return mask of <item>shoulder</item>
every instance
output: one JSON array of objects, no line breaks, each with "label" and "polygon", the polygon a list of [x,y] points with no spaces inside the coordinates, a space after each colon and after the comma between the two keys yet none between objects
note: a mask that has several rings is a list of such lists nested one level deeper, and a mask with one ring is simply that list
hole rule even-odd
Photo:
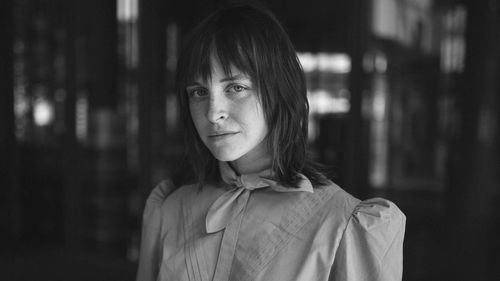
[{"label": "shoulder", "polygon": [[353,211],[352,216],[352,224],[361,231],[376,232],[383,229],[382,232],[390,234],[390,233],[394,234],[403,230],[404,231],[406,221],[406,217],[396,204],[386,199],[380,198],[373,198],[359,202]]},{"label": "shoulder", "polygon": [[150,220],[152,216],[157,216],[157,212],[160,208],[164,201],[171,193],[175,191],[175,186],[171,180],[167,179],[162,181],[157,185],[153,188],[146,200],[143,213],[143,221]]},{"label": "shoulder", "polygon": [[147,204],[162,205],[167,201],[176,201],[183,198],[191,196],[195,196],[202,193],[208,193],[205,189],[209,189],[213,188],[213,185],[208,185],[200,189],[198,184],[194,183],[190,184],[185,184],[178,187],[174,185],[170,178],[162,181],[153,188],[149,195],[147,199]]},{"label": "shoulder", "polygon": [[164,200],[172,193],[176,190],[176,188],[172,181],[169,179],[167,179],[162,181],[153,188],[149,195],[147,199],[147,204],[155,204],[155,205],[159,204],[161,205]]},{"label": "shoulder", "polygon": [[356,207],[361,201],[350,194],[344,190],[339,186],[333,182],[329,181],[329,183],[324,185],[319,185],[314,187],[314,191],[317,195],[315,196],[328,197],[329,199],[323,207],[324,211],[332,215],[338,216],[340,215],[347,218],[351,215]]},{"label": "shoulder", "polygon": [[214,194],[218,194],[220,189],[212,185],[208,185],[200,189],[198,184],[188,184],[177,187],[169,180],[164,180],[154,187],[147,199],[143,213],[143,220],[144,224],[154,225],[155,227],[166,226],[176,226],[184,216],[185,211],[189,209],[189,212],[195,217],[201,217],[204,211],[214,199],[213,198]]},{"label": "shoulder", "polygon": [[189,185],[184,185],[180,187],[176,187],[170,179],[167,179],[162,181],[153,188],[148,197],[146,201],[146,205],[150,205],[161,206],[167,200],[181,196],[185,194],[189,194],[191,190],[195,188],[195,184]]},{"label": "shoulder", "polygon": [[329,215],[344,217],[350,224],[356,224],[358,228],[369,230],[383,225],[387,226],[390,224],[394,229],[404,228],[406,218],[402,211],[391,201],[381,198],[373,198],[363,201],[353,196],[331,181],[329,184],[315,187],[315,192],[321,192],[331,197],[323,207],[323,210]]},{"label": "shoulder", "polygon": [[144,217],[149,216],[151,212],[162,209],[166,206],[171,206],[173,202],[178,202],[180,198],[189,194],[196,189],[195,184],[189,185],[184,185],[180,187],[176,187],[170,179],[167,179],[162,181],[153,188],[148,197],[146,201],[144,212]]}]

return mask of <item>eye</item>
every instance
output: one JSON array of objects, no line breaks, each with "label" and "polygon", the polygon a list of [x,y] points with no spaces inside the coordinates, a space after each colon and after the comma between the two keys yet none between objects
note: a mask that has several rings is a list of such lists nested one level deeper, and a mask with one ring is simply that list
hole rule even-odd
[{"label": "eye", "polygon": [[207,96],[208,95],[208,91],[206,89],[199,87],[198,88],[190,89],[187,90],[189,97],[194,98]]},{"label": "eye", "polygon": [[228,89],[229,92],[234,93],[239,93],[244,91],[248,89],[247,87],[237,84],[235,85],[231,85]]}]

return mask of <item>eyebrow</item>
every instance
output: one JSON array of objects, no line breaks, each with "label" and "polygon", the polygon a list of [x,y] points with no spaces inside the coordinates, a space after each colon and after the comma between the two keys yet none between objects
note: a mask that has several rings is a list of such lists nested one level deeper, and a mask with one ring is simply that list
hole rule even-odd
[{"label": "eyebrow", "polygon": [[240,73],[234,76],[232,76],[226,77],[220,80],[220,82],[234,81],[244,79],[248,79],[247,75],[243,74],[244,73]]},{"label": "eyebrow", "polygon": [[[250,79],[248,76],[242,73],[239,73],[239,74],[232,76],[225,77],[219,80],[219,82],[227,82],[236,81],[244,79]],[[187,88],[192,87],[199,86],[203,86],[203,83],[200,83],[196,81],[194,81],[186,86]]]}]

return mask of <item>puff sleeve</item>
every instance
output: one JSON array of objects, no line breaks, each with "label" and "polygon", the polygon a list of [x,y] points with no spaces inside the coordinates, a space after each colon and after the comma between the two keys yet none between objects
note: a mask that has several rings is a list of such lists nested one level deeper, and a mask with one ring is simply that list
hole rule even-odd
[{"label": "puff sleeve", "polygon": [[161,252],[161,215],[161,206],[168,195],[173,192],[175,188],[173,184],[170,180],[163,181],[154,188],[147,199],[143,213],[142,231],[141,238],[138,269],[136,280],[139,281],[153,281],[157,279],[159,265]]},{"label": "puff sleeve", "polygon": [[347,225],[337,251],[331,273],[330,280],[339,281],[399,281],[402,279],[403,245],[406,217],[394,203],[380,198],[375,198],[361,202],[355,207]]}]

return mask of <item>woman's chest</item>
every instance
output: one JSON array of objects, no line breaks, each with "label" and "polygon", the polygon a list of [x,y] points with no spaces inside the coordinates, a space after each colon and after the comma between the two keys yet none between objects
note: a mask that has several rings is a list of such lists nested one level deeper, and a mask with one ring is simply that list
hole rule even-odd
[{"label": "woman's chest", "polygon": [[163,247],[159,280],[265,280],[271,276],[301,276],[308,272],[324,272],[332,263],[337,241],[336,236],[340,237],[341,225],[335,226],[335,222],[329,221],[325,222],[320,208],[322,200],[306,200],[302,198],[290,196],[281,196],[279,205],[275,197],[263,193],[256,196],[252,196],[243,212],[237,216],[225,229],[214,233],[207,233],[205,226],[206,208],[198,208],[191,204],[182,204],[182,216],[175,220],[169,220],[171,225],[163,225],[168,230],[162,238]]}]

